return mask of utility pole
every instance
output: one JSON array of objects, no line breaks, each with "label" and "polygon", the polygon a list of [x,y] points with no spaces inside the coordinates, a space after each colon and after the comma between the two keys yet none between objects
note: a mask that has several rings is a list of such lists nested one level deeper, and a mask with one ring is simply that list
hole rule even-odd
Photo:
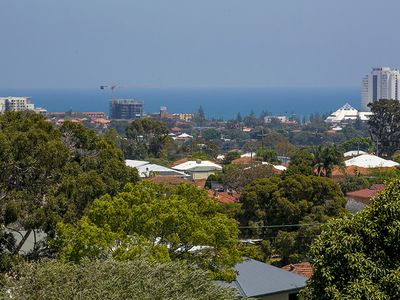
[{"label": "utility pole", "polygon": [[264,149],[264,136],[265,138],[266,134],[264,134],[264,128],[262,128],[262,133],[257,136],[261,137],[261,148]]}]

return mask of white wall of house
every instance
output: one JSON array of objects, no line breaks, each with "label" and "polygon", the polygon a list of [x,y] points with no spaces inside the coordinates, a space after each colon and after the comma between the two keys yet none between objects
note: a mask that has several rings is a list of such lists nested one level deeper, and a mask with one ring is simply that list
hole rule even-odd
[{"label": "white wall of house", "polygon": [[215,171],[205,171],[201,172],[190,172],[190,176],[191,175],[193,180],[207,179],[210,175],[214,175],[215,173]]}]

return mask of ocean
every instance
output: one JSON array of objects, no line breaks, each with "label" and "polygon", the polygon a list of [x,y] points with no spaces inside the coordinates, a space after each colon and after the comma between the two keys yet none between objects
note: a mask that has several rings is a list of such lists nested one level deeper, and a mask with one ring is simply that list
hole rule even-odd
[{"label": "ocean", "polygon": [[[342,87],[338,88],[139,88],[133,89],[115,88],[115,98],[133,98],[144,101],[144,112],[149,113],[158,112],[161,106],[166,106],[169,112],[173,113],[184,112],[196,112],[201,105],[208,118],[221,118],[227,120],[235,117],[238,112],[243,116],[253,111],[258,115],[264,110],[276,115],[287,115],[296,114],[299,118],[306,117],[313,113],[328,113],[334,111],[346,103],[350,104],[356,108],[360,109],[360,89],[355,87]],[[111,93],[109,89],[102,90],[98,87],[83,89],[8,89],[4,88],[0,89],[0,96],[30,96],[35,106],[43,107],[50,111],[104,111],[108,116]]]}]

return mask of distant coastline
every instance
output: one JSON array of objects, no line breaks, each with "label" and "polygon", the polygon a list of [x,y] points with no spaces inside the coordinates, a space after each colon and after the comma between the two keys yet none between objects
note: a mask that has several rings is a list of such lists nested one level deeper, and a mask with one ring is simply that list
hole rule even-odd
[{"label": "distant coastline", "polygon": [[[299,117],[307,116],[313,113],[327,113],[334,111],[347,102],[356,108],[360,108],[360,87],[310,88],[269,88],[154,88],[116,89],[116,98],[134,98],[144,101],[144,109],[146,113],[158,112],[161,106],[166,106],[170,112],[195,112],[201,104],[208,118],[221,118],[225,120],[233,118],[239,112],[243,115],[248,114],[252,109],[258,116],[263,110],[280,115],[289,115],[294,113]],[[43,107],[50,111],[100,111],[109,114],[109,101],[111,97],[111,91],[97,88],[87,89],[68,89],[0,88],[0,96],[30,96],[35,105]]]}]

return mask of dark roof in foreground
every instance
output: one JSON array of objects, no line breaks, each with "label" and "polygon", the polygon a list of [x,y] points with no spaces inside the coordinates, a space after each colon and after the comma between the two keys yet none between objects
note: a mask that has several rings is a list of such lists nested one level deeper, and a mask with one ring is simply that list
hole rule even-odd
[{"label": "dark roof in foreground", "polygon": [[235,288],[239,291],[240,295],[246,297],[253,297],[270,295],[287,291],[297,291],[305,287],[307,278],[293,273],[253,259],[247,259],[235,266],[237,273],[236,280],[226,285]]}]

